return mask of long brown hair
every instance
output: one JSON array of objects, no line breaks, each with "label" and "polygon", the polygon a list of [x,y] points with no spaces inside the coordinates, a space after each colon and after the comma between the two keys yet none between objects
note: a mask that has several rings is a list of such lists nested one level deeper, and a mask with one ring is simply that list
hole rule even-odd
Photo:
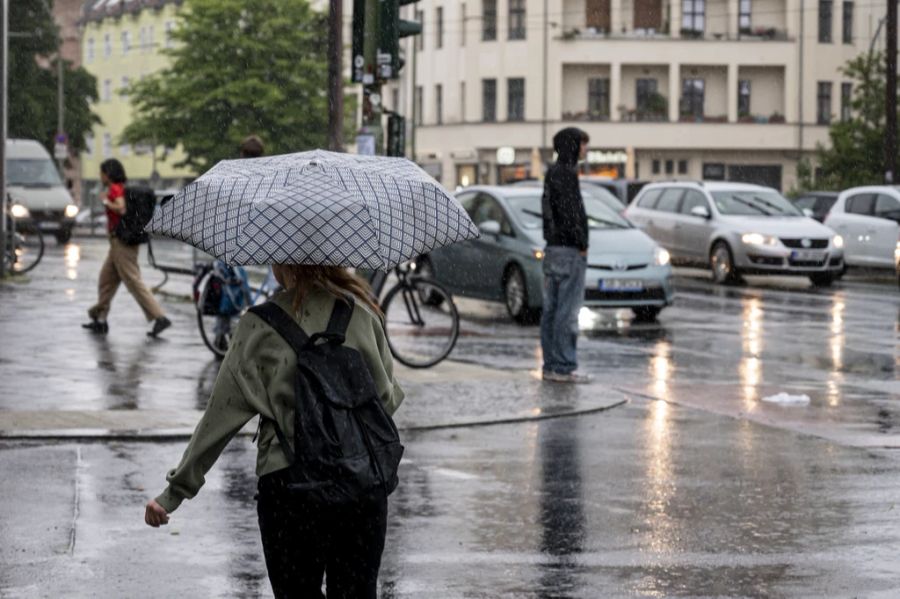
[{"label": "long brown hair", "polygon": [[299,314],[303,302],[313,288],[319,287],[338,299],[343,299],[348,293],[353,295],[357,301],[362,302],[377,316],[382,317],[382,312],[375,300],[370,286],[366,281],[342,267],[315,265],[287,265],[277,264],[272,267],[276,279],[281,286],[294,293],[292,308]]}]

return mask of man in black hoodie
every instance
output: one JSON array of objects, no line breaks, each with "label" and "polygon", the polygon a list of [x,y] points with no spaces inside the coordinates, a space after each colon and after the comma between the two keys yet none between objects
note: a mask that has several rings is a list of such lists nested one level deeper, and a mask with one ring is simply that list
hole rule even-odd
[{"label": "man in black hoodie", "polygon": [[589,237],[588,221],[580,189],[577,170],[578,161],[584,158],[589,138],[585,132],[576,128],[567,128],[558,132],[553,139],[554,148],[558,156],[557,162],[550,167],[546,175],[542,205],[544,237],[547,243],[543,264],[544,279],[543,310],[541,325],[541,339],[543,355],[543,380],[568,383],[587,383],[592,377],[577,372],[577,357],[578,315],[583,303],[587,252]]}]

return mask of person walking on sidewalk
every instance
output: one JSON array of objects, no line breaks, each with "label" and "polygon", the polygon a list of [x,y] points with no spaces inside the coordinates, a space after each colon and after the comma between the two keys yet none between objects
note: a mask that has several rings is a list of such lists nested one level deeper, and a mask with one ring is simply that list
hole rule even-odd
[{"label": "person walking on sidewalk", "polygon": [[[145,522],[154,528],[165,524],[183,500],[193,498],[203,485],[205,476],[232,437],[257,414],[261,415],[256,472],[259,476],[257,508],[264,555],[271,584],[276,598],[320,597],[324,574],[329,598],[374,598],[386,533],[387,497],[383,492],[368,493],[348,503],[325,503],[313,501],[297,484],[291,484],[291,456],[297,448],[293,397],[299,376],[297,354],[283,337],[252,310],[241,318],[224,360],[205,411],[178,466],[169,472],[165,491],[145,506]],[[292,318],[310,338],[329,329],[337,303],[354,298],[342,345],[359,353],[374,382],[374,390],[386,412],[392,415],[405,396],[393,376],[393,364],[379,309],[366,283],[340,266],[274,265],[272,270],[283,289],[271,299],[288,319]]]},{"label": "person walking on sidewalk", "polygon": [[148,336],[155,337],[170,326],[171,322],[166,316],[159,304],[141,279],[138,257],[139,246],[126,244],[115,234],[120,222],[127,209],[125,198],[125,184],[127,179],[123,165],[117,159],[108,159],[100,165],[100,179],[107,188],[107,194],[103,201],[106,211],[110,249],[100,272],[98,287],[98,302],[87,311],[91,321],[81,326],[95,333],[106,334],[109,330],[107,319],[111,304],[120,284],[124,284],[141,308],[147,320],[152,323]]},{"label": "person walking on sidewalk", "polygon": [[568,383],[588,383],[592,377],[577,371],[578,314],[583,303],[587,253],[589,240],[589,226],[578,179],[577,164],[585,156],[589,138],[585,132],[576,128],[564,128],[553,137],[554,149],[558,155],[557,162],[549,167],[545,180],[542,202],[543,232],[547,244],[543,261],[544,282],[541,327],[541,341],[543,356],[543,377],[545,381]]}]

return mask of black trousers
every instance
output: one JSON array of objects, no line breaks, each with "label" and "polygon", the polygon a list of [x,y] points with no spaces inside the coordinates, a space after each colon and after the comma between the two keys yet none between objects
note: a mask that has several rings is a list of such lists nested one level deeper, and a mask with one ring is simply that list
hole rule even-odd
[{"label": "black trousers", "polygon": [[266,564],[275,597],[279,599],[322,599],[321,586],[325,576],[328,599],[376,599],[377,581],[386,534],[387,499],[382,493],[349,506],[324,506],[312,503],[289,491],[272,474],[260,478],[257,510]]}]

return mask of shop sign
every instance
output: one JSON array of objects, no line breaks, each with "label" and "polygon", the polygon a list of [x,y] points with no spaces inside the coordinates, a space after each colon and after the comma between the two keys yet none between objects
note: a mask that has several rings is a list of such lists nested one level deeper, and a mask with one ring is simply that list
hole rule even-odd
[{"label": "shop sign", "polygon": [[511,165],[515,163],[516,153],[514,147],[500,147],[497,151],[496,156],[496,160],[498,165]]},{"label": "shop sign", "polygon": [[587,152],[586,161],[591,164],[626,164],[628,161],[628,156],[626,152],[622,151],[610,151],[592,150]]}]

